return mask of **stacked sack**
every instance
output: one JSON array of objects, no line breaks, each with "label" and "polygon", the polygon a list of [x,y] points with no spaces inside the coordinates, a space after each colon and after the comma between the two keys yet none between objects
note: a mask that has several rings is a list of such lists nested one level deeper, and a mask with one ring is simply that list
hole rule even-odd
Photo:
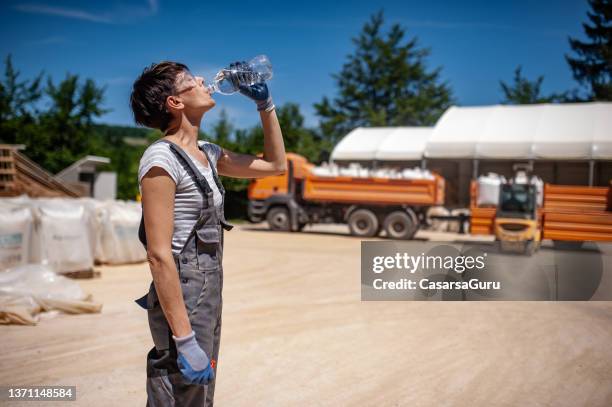
[{"label": "stacked sack", "polygon": [[84,205],[77,200],[58,198],[50,199],[32,199],[30,205],[34,219],[35,226],[31,241],[31,262],[48,265],[59,272],[67,272],[89,270],[93,267],[94,259],[92,240],[95,232],[91,230],[91,214]]},{"label": "stacked sack", "polygon": [[502,184],[506,183],[506,179],[504,176],[489,172],[487,175],[482,175],[478,177],[477,182],[478,187],[477,202],[476,201],[477,206],[497,206],[499,203],[500,188]]},{"label": "stacked sack", "polygon": [[23,197],[0,199],[0,270],[29,263],[45,264],[60,272],[88,270],[93,267],[94,261],[99,263],[118,264],[142,261],[146,260],[146,253],[138,239],[138,229],[141,213],[140,205],[135,202],[111,201],[99,201],[89,198],[74,199],[64,198],[50,198],[34,199]]},{"label": "stacked sack", "polygon": [[141,214],[141,206],[135,202],[107,201],[96,210],[96,219],[98,224],[99,248],[97,255],[96,260],[102,263],[113,264],[119,264],[137,262],[146,260],[146,252],[138,238],[138,229],[140,224]]},{"label": "stacked sack", "polygon": [[417,180],[426,179],[430,180],[435,178],[429,170],[417,167],[411,168],[401,169],[382,167],[375,169],[370,169],[366,167],[362,167],[359,163],[351,163],[345,167],[341,167],[334,163],[327,163],[325,162],[320,165],[312,168],[311,173],[316,176],[325,177],[331,177],[342,176],[358,178],[378,178],[401,179],[415,179]]},{"label": "stacked sack", "polygon": [[30,242],[33,229],[33,219],[31,211],[29,207],[25,206],[27,202],[27,197],[0,199],[0,271],[15,266],[23,265],[29,262],[31,246]]}]

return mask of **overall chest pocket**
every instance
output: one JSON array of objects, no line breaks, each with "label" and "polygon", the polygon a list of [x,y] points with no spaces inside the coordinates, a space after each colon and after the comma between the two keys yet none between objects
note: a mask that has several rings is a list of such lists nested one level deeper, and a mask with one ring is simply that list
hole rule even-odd
[{"label": "overall chest pocket", "polygon": [[198,269],[203,270],[218,268],[219,266],[219,249],[221,232],[220,231],[220,225],[203,225],[196,231],[197,245],[197,249]]}]

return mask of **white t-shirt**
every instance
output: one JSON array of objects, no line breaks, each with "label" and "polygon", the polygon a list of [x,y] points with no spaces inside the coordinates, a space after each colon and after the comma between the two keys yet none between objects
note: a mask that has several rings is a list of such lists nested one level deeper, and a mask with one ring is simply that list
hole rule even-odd
[{"label": "white t-shirt", "polygon": [[[142,195],[141,180],[152,167],[159,167],[165,170],[176,184],[176,190],[174,208],[174,229],[172,241],[172,251],[175,255],[180,252],[188,237],[190,232],[200,215],[200,211],[203,206],[202,193],[185,168],[185,166],[170,149],[169,145],[164,142],[159,142],[148,147],[143,154],[140,161],[138,175],[139,189]],[[205,167],[189,153],[186,152],[198,169],[205,177],[213,193],[214,206],[219,207],[222,202],[222,197],[213,177],[212,171],[209,167]],[[221,148],[216,144],[199,139],[198,144],[205,149],[211,162],[209,164],[217,168],[217,162],[222,152]]]}]

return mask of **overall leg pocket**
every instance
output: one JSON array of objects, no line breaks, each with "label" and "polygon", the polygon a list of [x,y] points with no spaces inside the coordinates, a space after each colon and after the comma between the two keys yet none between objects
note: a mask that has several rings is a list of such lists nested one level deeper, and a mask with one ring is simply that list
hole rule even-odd
[{"label": "overall leg pocket", "polygon": [[197,241],[197,250],[198,268],[202,270],[217,268],[219,265],[218,250],[220,242],[220,237],[221,233],[220,229],[220,225],[203,225],[196,231]]},{"label": "overall leg pocket", "polygon": [[206,280],[206,273],[194,267],[187,266],[185,267],[181,267],[180,274],[180,282],[184,301],[188,314],[191,314],[196,306],[197,300],[205,288]]},{"label": "overall leg pocket", "polygon": [[154,285],[151,284],[150,290],[146,297],[143,297],[145,301],[140,301],[146,306],[148,317],[149,325],[153,340],[156,350],[161,351],[169,349],[170,345],[169,341],[170,329],[158,299]]}]

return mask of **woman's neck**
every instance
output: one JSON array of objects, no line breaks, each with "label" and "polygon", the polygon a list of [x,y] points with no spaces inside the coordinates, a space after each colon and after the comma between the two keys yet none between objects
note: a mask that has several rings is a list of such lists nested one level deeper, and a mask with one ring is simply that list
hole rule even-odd
[{"label": "woman's neck", "polygon": [[193,122],[184,117],[172,123],[171,124],[164,134],[164,137],[170,138],[182,146],[186,147],[190,146],[197,147],[198,134],[199,134],[200,121]]}]

